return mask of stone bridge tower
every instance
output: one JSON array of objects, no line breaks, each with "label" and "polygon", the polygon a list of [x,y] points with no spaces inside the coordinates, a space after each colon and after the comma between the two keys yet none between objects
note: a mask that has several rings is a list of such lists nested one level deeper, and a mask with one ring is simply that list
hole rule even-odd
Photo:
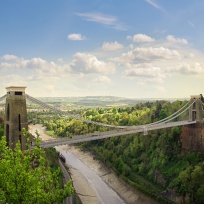
[{"label": "stone bridge tower", "polygon": [[204,129],[203,110],[202,106],[203,107],[202,103],[203,101],[203,97],[200,93],[200,95],[197,95],[191,96],[190,102],[191,104],[194,100],[195,101],[189,110],[189,121],[196,121],[196,123],[194,124],[183,126],[181,135],[182,143],[182,149],[184,153],[190,151],[198,151],[204,153]]},{"label": "stone bridge tower", "polygon": [[12,87],[7,87],[7,94],[5,112],[5,119],[4,123],[5,125],[4,129],[4,133],[6,137],[7,144],[10,148],[14,149],[16,145],[17,142],[19,141],[21,145],[21,149],[24,150],[26,149],[26,138],[23,134],[23,129],[24,127],[27,131],[28,129],[27,114],[26,104],[25,87],[24,87],[10,86]]},{"label": "stone bridge tower", "polygon": [[201,94],[199,95],[195,95],[191,96],[190,102],[191,104],[194,100],[195,101],[191,107],[190,106],[189,113],[189,121],[196,121],[201,122],[203,120],[202,113],[203,115],[203,110],[202,106],[203,108],[202,101],[202,96]]}]

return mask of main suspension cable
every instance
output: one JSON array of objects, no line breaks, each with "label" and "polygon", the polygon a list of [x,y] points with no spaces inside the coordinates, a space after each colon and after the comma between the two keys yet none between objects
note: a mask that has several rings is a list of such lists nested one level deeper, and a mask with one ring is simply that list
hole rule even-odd
[{"label": "main suspension cable", "polygon": [[[184,109],[190,102],[189,100],[188,103],[187,103],[181,108],[177,111],[171,115],[161,120],[151,123],[146,126],[149,126],[156,125],[160,123],[164,123],[164,122],[172,120],[174,118],[170,119],[170,118],[174,116]],[[188,109],[190,107],[189,105]],[[176,116],[177,117],[180,115]],[[168,120],[169,119],[171,120]]]},{"label": "main suspension cable", "polygon": [[6,99],[7,94],[3,95],[5,96],[0,97],[0,101],[4,101],[2,100]]}]

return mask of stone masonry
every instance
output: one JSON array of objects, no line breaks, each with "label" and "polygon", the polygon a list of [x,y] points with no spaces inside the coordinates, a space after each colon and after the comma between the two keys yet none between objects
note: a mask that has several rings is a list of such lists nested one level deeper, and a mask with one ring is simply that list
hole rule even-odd
[{"label": "stone masonry", "polygon": [[25,87],[10,86],[12,87],[6,87],[7,91],[7,94],[5,110],[4,132],[4,133],[6,137],[7,144],[10,148],[14,149],[18,141],[19,141],[21,145],[21,149],[24,150],[26,149],[26,138],[23,133],[23,129],[24,127],[27,131],[28,129],[27,114],[26,104]]},{"label": "stone masonry", "polygon": [[198,122],[195,124],[184,126],[183,127],[181,136],[182,142],[182,148],[183,152],[193,151],[197,151],[202,152],[204,153],[204,122],[202,121],[203,122]]}]

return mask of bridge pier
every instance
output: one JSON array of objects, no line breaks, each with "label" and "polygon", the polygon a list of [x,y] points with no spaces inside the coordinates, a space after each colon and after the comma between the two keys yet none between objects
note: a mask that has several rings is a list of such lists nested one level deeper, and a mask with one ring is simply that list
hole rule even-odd
[{"label": "bridge pier", "polygon": [[204,128],[203,111],[202,94],[198,95],[191,96],[190,103],[192,103],[194,104],[190,106],[189,111],[189,121],[197,121],[195,122],[197,123],[184,126],[183,125],[181,137],[182,143],[182,148],[183,152],[194,151],[204,152]]},{"label": "bridge pier", "polygon": [[202,114],[203,112],[203,110],[202,106],[203,108],[201,97],[202,99],[202,95],[201,94],[199,95],[195,95],[191,96],[190,103],[192,103],[194,104],[190,106],[189,111],[189,121],[202,121],[203,119]]},{"label": "bridge pier", "polygon": [[194,151],[203,152],[204,154],[204,122],[197,122],[196,124],[186,125],[188,126],[183,126],[181,135],[182,145],[182,150],[183,152]]},{"label": "bridge pier", "polygon": [[7,89],[7,94],[5,110],[4,132],[4,133],[6,137],[7,144],[10,148],[14,149],[18,141],[20,141],[22,151],[26,149],[26,138],[23,134],[23,129],[24,127],[27,131],[28,129],[27,114],[26,104],[25,89],[27,87],[22,87],[13,86],[5,88]]}]

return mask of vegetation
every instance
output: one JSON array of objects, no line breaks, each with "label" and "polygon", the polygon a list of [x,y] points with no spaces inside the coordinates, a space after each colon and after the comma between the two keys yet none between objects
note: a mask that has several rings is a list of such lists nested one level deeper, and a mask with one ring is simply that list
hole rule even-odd
[{"label": "vegetation", "polygon": [[4,125],[2,124],[0,124],[0,140],[1,138],[4,134]]},{"label": "vegetation", "polygon": [[16,147],[13,151],[6,146],[6,140],[3,136],[0,141],[0,203],[14,203],[18,204],[29,203],[61,203],[66,197],[71,195],[74,190],[70,181],[62,187],[59,181],[60,170],[56,167],[51,169],[49,164],[45,158],[45,151],[39,147],[40,143],[39,139],[36,140],[37,144],[38,145],[31,150],[29,146],[27,151],[22,152],[20,148],[19,142]]},{"label": "vegetation", "polygon": [[[82,107],[101,107],[108,106],[106,107],[119,106],[128,106],[138,103],[144,102],[144,100],[140,99],[130,99],[121,97],[109,96],[87,96],[83,97],[49,97],[37,98],[41,101],[51,105],[62,109],[69,108],[74,109],[78,109]],[[37,106],[33,104],[29,104],[31,108],[33,108],[37,107]]]},{"label": "vegetation", "polygon": [[[148,132],[148,135],[133,134],[128,136],[115,137],[107,139],[89,142],[81,144],[81,147],[94,153],[96,158],[101,160],[112,168],[128,182],[147,194],[165,203],[172,202],[164,198],[161,192],[168,192],[172,189],[176,190],[177,195],[181,197],[184,203],[188,201],[191,203],[204,203],[204,168],[203,155],[195,152],[190,152],[186,154],[182,154],[180,135],[182,130],[179,126],[167,129]],[[114,107],[108,109],[102,108],[97,108],[85,109],[82,114],[84,118],[99,122],[117,125],[127,125],[125,126],[144,124],[154,122],[162,119],[170,115],[175,112],[187,103],[186,101],[176,101],[171,103],[167,101],[158,101],[139,104],[129,107],[118,108]],[[42,121],[49,131],[53,131],[60,137],[70,137],[79,134],[85,134],[91,132],[107,131],[107,127],[101,127],[83,123],[74,119],[64,118],[65,119],[48,120]],[[179,118],[173,120],[181,120],[188,116],[188,112]]]}]

